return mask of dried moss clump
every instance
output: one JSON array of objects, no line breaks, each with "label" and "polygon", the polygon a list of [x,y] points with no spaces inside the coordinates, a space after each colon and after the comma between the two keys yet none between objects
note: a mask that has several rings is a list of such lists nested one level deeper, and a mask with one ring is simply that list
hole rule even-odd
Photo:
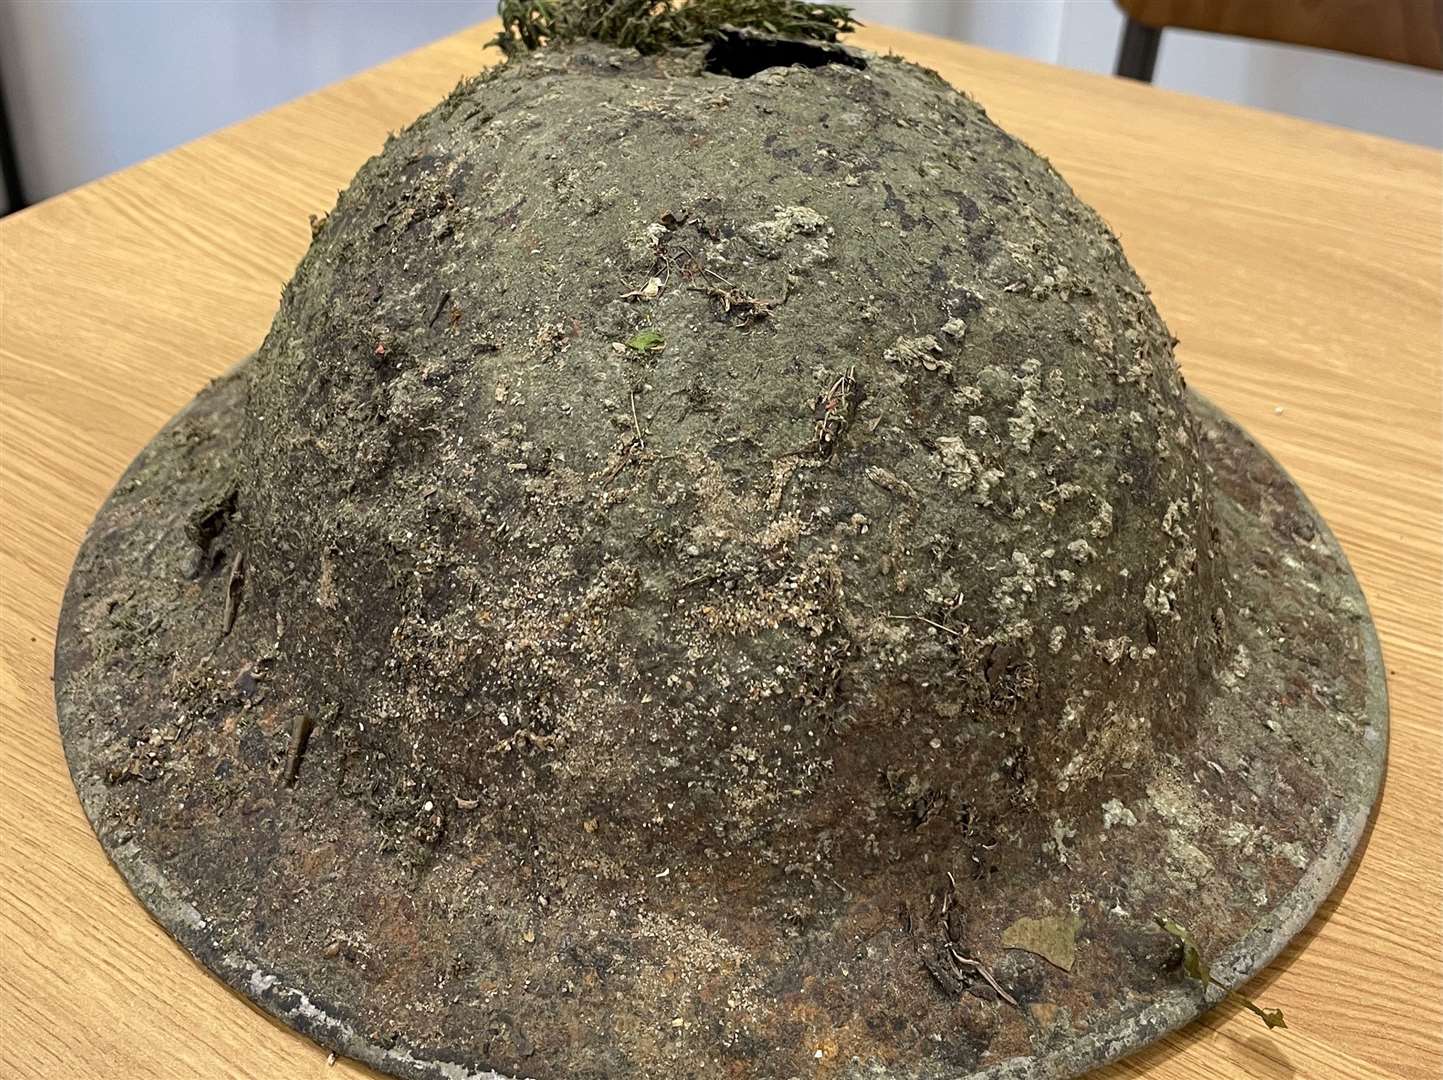
[{"label": "dried moss clump", "polygon": [[725,28],[751,29],[782,36],[832,42],[856,26],[846,5],[810,3],[799,0],[660,0],[505,0],[498,6],[503,28],[493,42],[509,55],[549,45],[590,39],[652,54],[666,48],[702,44],[714,38]]}]

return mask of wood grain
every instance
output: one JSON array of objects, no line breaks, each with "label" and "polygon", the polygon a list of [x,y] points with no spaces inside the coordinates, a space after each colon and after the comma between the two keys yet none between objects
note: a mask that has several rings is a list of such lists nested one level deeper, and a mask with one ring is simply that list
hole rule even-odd
[{"label": "wood grain", "polygon": [[[1253,983],[1257,995],[1286,1011],[1291,1029],[1273,1034],[1229,1006],[1102,1075],[1106,1077],[1423,1080],[1443,1070],[1439,916],[1443,853],[1440,744],[1443,657],[1440,438],[1440,155],[1417,148],[892,31],[868,30],[858,40],[930,65],[986,104],[998,121],[1050,157],[1081,194],[1112,222],[1176,334],[1186,376],[1247,426],[1293,472],[1337,531],[1371,599],[1387,657],[1393,701],[1392,759],[1385,794],[1358,869],[1281,958]],[[151,922],[106,862],[71,789],[54,723],[49,677],[53,626],[71,558],[92,514],[133,453],[209,379],[258,345],[283,284],[308,242],[307,214],[324,212],[363,158],[485,59],[483,26],[0,222],[0,701],[0,1012],[11,1035],[0,1041],[0,1076],[191,1078],[367,1075],[344,1062],[328,1072],[323,1053],[222,990]]]}]

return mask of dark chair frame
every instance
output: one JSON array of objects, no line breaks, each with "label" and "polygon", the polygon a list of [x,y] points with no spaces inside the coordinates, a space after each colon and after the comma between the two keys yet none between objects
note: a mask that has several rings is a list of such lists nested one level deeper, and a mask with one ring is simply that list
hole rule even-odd
[{"label": "dark chair frame", "polygon": [[1148,83],[1152,83],[1162,33],[1162,29],[1150,26],[1128,17],[1125,26],[1117,59],[1115,72],[1117,76],[1129,78]]},{"label": "dark chair frame", "polygon": [[3,78],[0,78],[0,184],[6,196],[5,203],[0,204],[0,215],[22,209],[28,205],[21,180],[15,146],[6,108],[5,101]]}]

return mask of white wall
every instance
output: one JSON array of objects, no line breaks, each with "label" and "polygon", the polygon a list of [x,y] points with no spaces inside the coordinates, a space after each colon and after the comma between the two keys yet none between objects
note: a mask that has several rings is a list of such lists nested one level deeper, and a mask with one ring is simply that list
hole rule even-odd
[{"label": "white wall", "polygon": [[[0,65],[28,196],[34,200],[66,189],[345,76],[493,14],[492,0],[0,0]],[[1309,50],[1171,31],[1165,32],[1155,82],[1164,86],[1443,147],[1443,74]],[[1101,72],[1111,71],[1123,20],[1111,0],[855,0],[859,19],[944,35],[1033,58]]]},{"label": "white wall", "polygon": [[861,21],[955,38],[1002,51],[1046,61],[1054,61],[1058,54],[1064,9],[1071,5],[1061,0],[852,0],[851,5],[857,18]]},{"label": "white wall", "polygon": [[490,16],[495,5],[482,0],[25,0],[0,0],[0,70],[27,197],[34,202],[307,92]]},{"label": "white wall", "polygon": [[[1316,50],[1182,31],[1165,31],[1154,80],[1156,85],[1443,148],[1443,73]],[[859,0],[853,6],[861,20],[943,35],[1034,58],[1100,73],[1112,72],[1124,19],[1113,0]]]}]

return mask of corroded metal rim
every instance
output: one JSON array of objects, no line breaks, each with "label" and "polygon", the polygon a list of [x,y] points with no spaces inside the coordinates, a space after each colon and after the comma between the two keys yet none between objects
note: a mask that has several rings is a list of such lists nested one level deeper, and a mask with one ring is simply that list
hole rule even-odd
[{"label": "corroded metal rim", "polygon": [[[366,1037],[313,987],[278,975],[233,944],[237,935],[218,934],[207,913],[196,909],[162,868],[160,860],[126,832],[107,827],[108,787],[103,778],[100,735],[109,720],[97,710],[77,706],[64,690],[76,673],[67,667],[67,640],[77,634],[78,569],[68,590],[57,642],[57,708],[67,759],[81,802],[109,857],[147,910],[205,967],[277,1019],[332,1050],[398,1076],[452,1080],[509,1080],[503,1074],[476,1067],[473,1048],[461,1046],[439,1051],[407,1042],[405,1032],[390,1046]],[[1380,647],[1364,598],[1336,540],[1319,515],[1272,457],[1207,401],[1194,394],[1191,404],[1201,426],[1222,433],[1232,451],[1246,455],[1248,481],[1288,485],[1301,512],[1310,518],[1317,540],[1347,576],[1343,590],[1358,612],[1360,645],[1364,760],[1348,762],[1341,813],[1293,889],[1254,920],[1250,929],[1212,959],[1213,973],[1226,984],[1239,984],[1268,964],[1311,917],[1344,874],[1363,836],[1385,771],[1388,722],[1386,684]],[[1071,1030],[1036,1054],[1007,1058],[965,1075],[994,1080],[1072,1076],[1142,1048],[1198,1016],[1221,998],[1221,991],[1202,992],[1192,983],[1166,985],[1140,1001],[1093,1016],[1086,1031]],[[108,530],[107,511],[126,487],[142,483],[140,466],[150,457],[184,452],[166,434],[191,413],[211,413],[224,425],[240,406],[240,380],[227,377],[207,388],[145,449],[100,512],[82,548],[82,555]],[[921,1073],[860,1067],[842,1074],[905,1079]],[[1255,534],[1232,538],[1251,551],[1269,544],[1272,539],[1260,526]],[[147,506],[155,516],[180,514],[183,507]],[[105,570],[90,575],[104,581]]]}]

